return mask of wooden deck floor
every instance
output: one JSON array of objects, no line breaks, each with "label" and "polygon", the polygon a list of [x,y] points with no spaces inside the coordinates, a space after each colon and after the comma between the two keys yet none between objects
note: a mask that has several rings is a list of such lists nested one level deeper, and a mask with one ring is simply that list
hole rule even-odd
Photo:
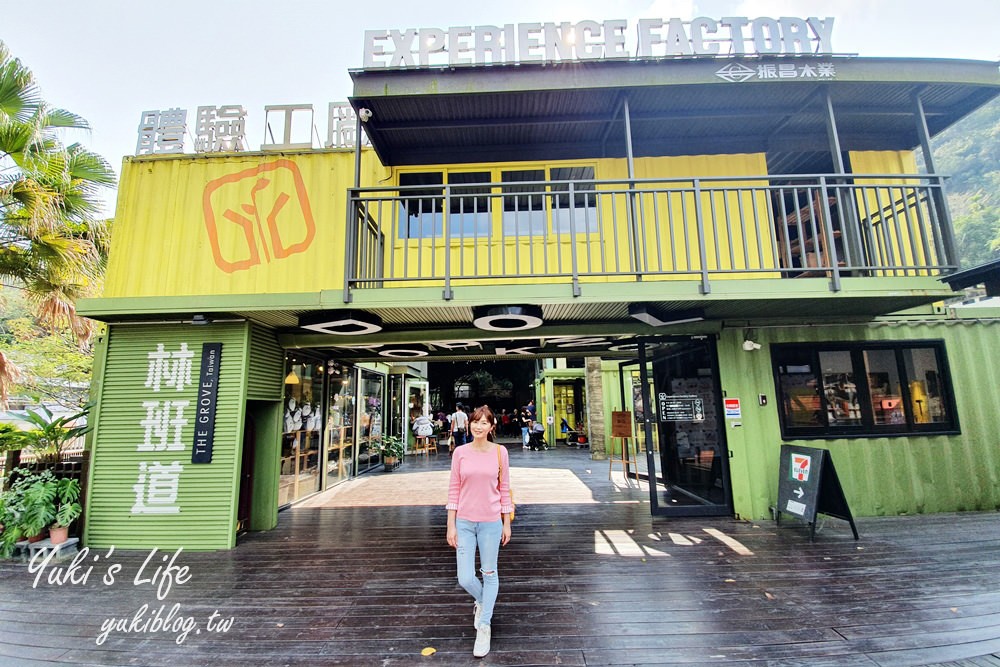
[{"label": "wooden deck floor", "polygon": [[[645,485],[628,487],[618,470],[610,483],[606,462],[591,461],[586,450],[514,451],[513,478],[519,506],[513,540],[500,554],[501,592],[494,619],[493,650],[481,664],[522,665],[928,665],[1000,665],[1000,512],[860,519],[861,541],[855,542],[846,523],[829,518],[811,544],[805,528],[790,521],[750,523],[726,519],[652,519]],[[399,470],[352,481],[303,506],[283,512],[276,530],[246,536],[233,552],[181,553],[175,564],[190,568],[191,580],[175,584],[158,600],[156,585],[133,582],[148,552],[102,554],[85,584],[37,582],[24,563],[0,563],[0,665],[296,666],[472,665],[471,601],[455,582],[453,551],[445,544],[442,496],[448,456],[409,458]],[[110,631],[102,644],[96,644],[108,619],[133,619],[145,604],[147,620],[163,605],[163,619],[177,606],[167,630]],[[207,623],[213,612],[233,623],[227,632],[209,630]],[[112,586],[101,581],[111,562],[123,566]],[[178,617],[198,624],[185,636]],[[161,563],[156,552],[145,574]]]}]

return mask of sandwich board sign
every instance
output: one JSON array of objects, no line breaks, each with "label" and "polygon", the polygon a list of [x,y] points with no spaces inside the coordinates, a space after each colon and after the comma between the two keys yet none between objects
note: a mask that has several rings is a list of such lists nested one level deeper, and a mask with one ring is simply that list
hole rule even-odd
[{"label": "sandwich board sign", "polygon": [[811,541],[815,539],[816,514],[820,513],[849,521],[855,540],[860,538],[840,483],[829,451],[822,449],[782,444],[780,456],[778,500],[775,517],[778,524],[782,513],[793,515],[809,524]]}]

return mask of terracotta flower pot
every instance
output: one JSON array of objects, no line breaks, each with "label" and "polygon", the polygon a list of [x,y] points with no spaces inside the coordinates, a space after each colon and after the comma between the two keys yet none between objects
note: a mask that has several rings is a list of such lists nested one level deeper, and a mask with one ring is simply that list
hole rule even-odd
[{"label": "terracotta flower pot", "polygon": [[49,535],[50,541],[53,545],[60,544],[68,540],[68,534],[69,526],[62,526],[54,525],[49,528]]},{"label": "terracotta flower pot", "polygon": [[31,536],[30,535],[27,539],[29,543],[35,543],[45,539],[46,535],[45,530],[35,535]]}]

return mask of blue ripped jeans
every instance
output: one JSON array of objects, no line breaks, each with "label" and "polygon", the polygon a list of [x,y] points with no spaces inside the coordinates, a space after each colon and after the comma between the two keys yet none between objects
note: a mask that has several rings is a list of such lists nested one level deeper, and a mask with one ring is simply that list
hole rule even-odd
[{"label": "blue ripped jeans", "polygon": [[[497,564],[503,525],[502,518],[492,522],[475,522],[457,518],[456,523],[458,547],[456,551],[458,580],[460,585],[481,604],[480,625],[491,625],[492,616],[499,589]],[[479,553],[480,566],[483,577],[481,582],[477,575],[475,567],[477,545]]]}]

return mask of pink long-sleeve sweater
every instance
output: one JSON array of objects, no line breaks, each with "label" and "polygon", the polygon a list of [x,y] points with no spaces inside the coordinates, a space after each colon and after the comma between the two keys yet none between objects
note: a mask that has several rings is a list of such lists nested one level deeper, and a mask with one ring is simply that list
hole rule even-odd
[{"label": "pink long-sleeve sweater", "polygon": [[[496,446],[487,452],[476,452],[471,444],[458,447],[452,455],[448,502],[445,509],[457,511],[457,518],[478,522],[496,521],[504,514],[513,511],[510,492],[509,465],[508,453],[505,447]],[[498,485],[498,473],[500,469],[502,462],[502,472]],[[497,450],[500,454],[498,463]]]}]

